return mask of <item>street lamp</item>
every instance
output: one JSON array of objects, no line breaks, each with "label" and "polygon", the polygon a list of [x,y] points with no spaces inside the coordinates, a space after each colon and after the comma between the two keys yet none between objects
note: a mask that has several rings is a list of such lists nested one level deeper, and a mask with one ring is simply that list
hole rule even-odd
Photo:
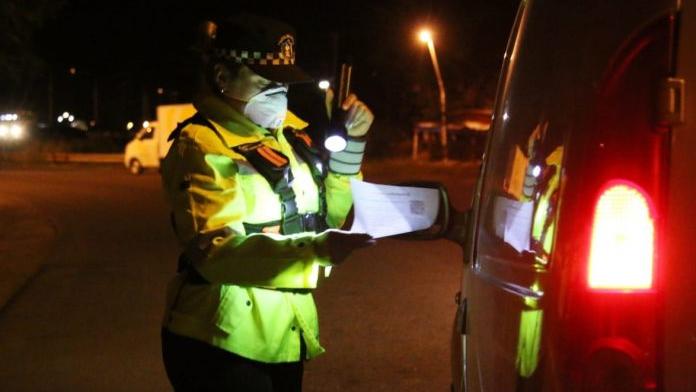
[{"label": "street lamp", "polygon": [[440,107],[440,143],[443,150],[444,159],[447,159],[447,129],[446,106],[446,94],[444,84],[440,70],[439,64],[437,58],[431,31],[427,29],[423,29],[419,32],[418,36],[421,42],[426,43],[429,51],[438,84]]}]

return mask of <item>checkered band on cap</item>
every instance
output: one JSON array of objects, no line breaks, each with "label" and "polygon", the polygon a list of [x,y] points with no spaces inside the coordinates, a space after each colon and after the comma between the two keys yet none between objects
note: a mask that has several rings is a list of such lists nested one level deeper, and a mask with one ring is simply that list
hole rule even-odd
[{"label": "checkered band on cap", "polygon": [[227,49],[215,49],[214,54],[219,57],[239,64],[256,65],[295,65],[294,39],[290,34],[282,36],[278,42],[279,52],[265,52],[245,50]]},{"label": "checkered band on cap", "polygon": [[215,49],[215,55],[221,58],[241,64],[258,65],[295,65],[295,60],[294,56],[290,57],[285,57],[284,53],[260,52],[244,51],[220,49]]}]

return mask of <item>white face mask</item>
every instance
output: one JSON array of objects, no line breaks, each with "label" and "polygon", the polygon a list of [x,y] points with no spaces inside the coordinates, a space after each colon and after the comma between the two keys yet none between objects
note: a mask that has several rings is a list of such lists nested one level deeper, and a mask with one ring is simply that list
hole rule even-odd
[{"label": "white face mask", "polygon": [[271,129],[275,129],[280,127],[285,119],[287,111],[287,96],[288,88],[285,86],[278,86],[261,92],[249,99],[244,108],[244,115],[256,124],[264,128]]}]

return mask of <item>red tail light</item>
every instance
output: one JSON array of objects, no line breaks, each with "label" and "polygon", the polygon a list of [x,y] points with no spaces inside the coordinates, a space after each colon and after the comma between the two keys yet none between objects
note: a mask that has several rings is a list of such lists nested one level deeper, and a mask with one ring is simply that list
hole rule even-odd
[{"label": "red tail light", "polygon": [[612,181],[604,189],[596,203],[593,221],[588,273],[588,286],[595,290],[630,292],[652,290],[653,283],[655,231],[654,212],[649,196],[637,185],[627,181]]}]

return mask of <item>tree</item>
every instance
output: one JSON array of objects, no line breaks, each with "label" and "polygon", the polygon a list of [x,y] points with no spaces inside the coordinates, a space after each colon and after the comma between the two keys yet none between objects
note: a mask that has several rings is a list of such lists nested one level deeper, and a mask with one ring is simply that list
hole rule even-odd
[{"label": "tree", "polygon": [[45,23],[49,19],[63,6],[64,1],[58,0],[3,0],[0,4],[0,23],[3,27],[3,32],[0,36],[0,83],[7,87],[1,92],[0,100],[17,105],[25,103],[28,97],[30,87],[44,68],[45,62],[37,52],[35,38],[37,33]]}]

